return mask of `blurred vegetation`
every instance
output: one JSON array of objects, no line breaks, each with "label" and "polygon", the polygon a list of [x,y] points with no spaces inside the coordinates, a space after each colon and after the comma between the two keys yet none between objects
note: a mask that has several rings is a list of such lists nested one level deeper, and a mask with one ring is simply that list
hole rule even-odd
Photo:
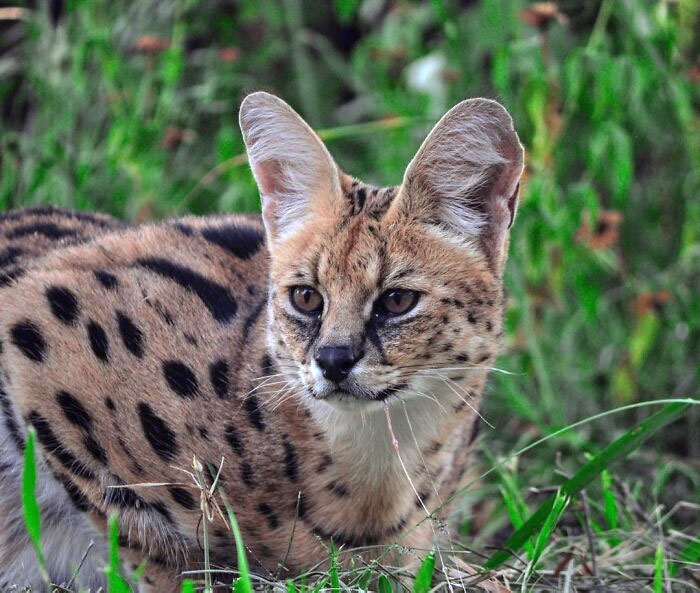
[{"label": "blurred vegetation", "polygon": [[[433,122],[457,101],[470,96],[495,97],[510,110],[527,151],[528,170],[512,239],[508,271],[507,344],[498,366],[512,374],[494,373],[487,389],[485,416],[500,429],[483,437],[486,461],[575,420],[631,402],[700,395],[700,58],[700,4],[695,0],[561,0],[557,4],[507,0],[337,0],[328,3],[297,0],[141,0],[134,2],[49,0],[29,3],[0,20],[0,209],[43,203],[106,211],[133,221],[180,214],[258,210],[258,197],[244,158],[236,111],[245,93],[263,88],[284,97],[315,127],[322,130],[332,152],[344,170],[375,184],[395,184]],[[700,416],[695,405],[685,420],[667,429],[648,452],[619,471],[633,496],[650,504],[700,499]],[[649,411],[629,416],[611,416],[551,445],[500,476],[502,492],[561,482],[572,465],[553,466],[554,451],[563,451],[579,463]],[[493,507],[489,532],[496,532],[509,517]],[[682,515],[675,527],[699,526],[697,513]],[[609,501],[611,476],[599,488],[600,501]]]}]

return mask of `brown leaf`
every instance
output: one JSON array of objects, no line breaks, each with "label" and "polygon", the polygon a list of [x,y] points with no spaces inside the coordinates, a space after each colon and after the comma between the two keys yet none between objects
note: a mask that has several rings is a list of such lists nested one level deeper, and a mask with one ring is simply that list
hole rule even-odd
[{"label": "brown leaf", "polygon": [[165,129],[161,143],[161,147],[168,149],[175,149],[182,143],[190,143],[195,139],[196,134],[193,130],[181,128],[177,126],[171,125]]},{"label": "brown leaf", "polygon": [[218,53],[218,57],[220,61],[225,62],[232,62],[238,59],[240,52],[240,48],[231,46],[233,47],[226,47],[219,49]]},{"label": "brown leaf", "polygon": [[654,293],[643,293],[637,296],[634,303],[634,310],[640,316],[653,311],[659,312],[670,299],[670,293],[665,290]]},{"label": "brown leaf", "polygon": [[520,16],[523,21],[529,25],[540,28],[542,30],[548,28],[555,20],[563,25],[568,23],[568,17],[560,11],[555,2],[538,2],[533,4],[529,7],[520,11]]},{"label": "brown leaf", "polygon": [[622,222],[622,215],[619,211],[611,210],[603,210],[599,212],[598,221],[595,228],[591,228],[589,217],[584,215],[584,219],[576,234],[576,239],[593,250],[599,250],[607,248],[615,244],[619,238],[619,228]]},{"label": "brown leaf", "polygon": [[156,54],[162,52],[170,47],[170,41],[166,39],[161,38],[151,35],[146,35],[139,38],[136,43],[136,49],[141,52],[151,54]]}]

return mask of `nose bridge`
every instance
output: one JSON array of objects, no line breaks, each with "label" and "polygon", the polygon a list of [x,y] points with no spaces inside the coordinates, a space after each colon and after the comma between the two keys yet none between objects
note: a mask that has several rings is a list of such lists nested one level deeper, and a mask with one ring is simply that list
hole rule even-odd
[{"label": "nose bridge", "polygon": [[345,288],[345,295],[340,294],[337,299],[330,299],[328,309],[324,317],[321,333],[318,340],[318,348],[330,346],[347,346],[352,349],[353,355],[357,356],[363,348],[364,342],[364,333],[363,304],[350,297],[349,289]]}]

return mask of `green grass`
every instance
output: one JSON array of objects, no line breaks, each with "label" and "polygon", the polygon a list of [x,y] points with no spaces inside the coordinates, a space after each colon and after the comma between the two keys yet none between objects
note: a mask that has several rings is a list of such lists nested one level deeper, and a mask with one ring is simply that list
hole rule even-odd
[{"label": "green grass", "polygon": [[[466,564],[479,570],[540,511],[540,519],[516,557],[508,558],[495,575],[516,590],[594,586],[613,588],[626,580],[644,591],[698,586],[700,517],[694,504],[700,499],[700,408],[693,406],[612,465],[609,449],[652,416],[641,403],[700,396],[700,90],[698,69],[700,8],[695,0],[625,0],[559,1],[564,18],[533,27],[528,0],[455,0],[379,2],[347,0],[326,3],[291,0],[242,0],[230,11],[214,0],[68,1],[55,25],[48,0],[38,0],[22,22],[0,21],[0,210],[43,202],[104,211],[135,221],[188,213],[258,211],[258,201],[237,125],[237,107],[246,92],[266,88],[285,98],[321,133],[343,169],[372,183],[395,184],[433,121],[458,100],[471,96],[496,97],[510,110],[527,151],[528,172],[513,232],[507,274],[506,346],[486,389],[484,414],[497,431],[484,430],[475,464],[484,478],[459,494],[461,537],[453,542]],[[326,587],[357,588],[370,580],[380,591],[399,590],[416,575],[402,579],[390,566],[372,565],[371,575],[359,562],[354,571],[311,575],[290,582],[293,591],[313,591],[327,577]],[[569,495],[569,504],[554,526],[548,500],[557,490]],[[583,491],[568,492],[565,485],[603,456]],[[168,48],[151,54],[138,49],[148,35],[168,41]],[[467,567],[456,564],[457,579],[475,578]],[[432,586],[443,580],[438,560]],[[32,514],[30,496],[23,504],[28,520]],[[38,520],[30,528],[39,542]],[[238,581],[237,590],[258,582]],[[430,551],[415,551],[421,561]]]}]

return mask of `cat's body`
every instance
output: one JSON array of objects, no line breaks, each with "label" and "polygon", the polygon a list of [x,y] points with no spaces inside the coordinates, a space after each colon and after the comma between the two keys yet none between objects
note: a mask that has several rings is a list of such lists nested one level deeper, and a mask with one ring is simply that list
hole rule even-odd
[{"label": "cat's body", "polygon": [[[486,154],[491,133],[493,147],[480,178],[473,173],[482,157],[471,155],[471,178],[492,201],[465,217],[465,205],[440,212],[424,196],[439,179],[424,174],[442,167],[425,144],[399,188],[369,188],[338,171],[319,141],[288,106],[275,98],[258,92],[242,106],[242,125],[263,199],[263,220],[246,216],[193,217],[131,228],[110,219],[45,211],[15,213],[1,223],[4,282],[0,290],[0,359],[4,384],[0,441],[0,512],[19,515],[17,475],[25,425],[34,426],[44,457],[40,463],[40,502],[55,512],[44,516],[51,576],[68,581],[71,561],[77,563],[92,537],[98,547],[81,572],[86,585],[97,583],[108,513],[120,513],[122,554],[130,566],[150,557],[143,583],[159,591],[175,590],[179,571],[202,569],[202,494],[191,477],[195,457],[209,486],[211,469],[221,468],[219,483],[235,510],[254,570],[264,574],[293,574],[327,559],[330,540],[346,548],[399,543],[427,547],[434,535],[429,521],[413,527],[459,487],[465,470],[483,385],[502,333],[502,268],[523,156],[507,114],[493,102],[479,101],[445,117],[430,137],[440,145],[471,141],[450,136],[478,110],[479,149]],[[0,532],[0,584],[39,582],[19,517]],[[236,566],[233,539],[223,517],[214,509],[208,528],[213,565]],[[61,552],[56,544],[69,528],[73,545]],[[392,442],[391,430],[398,441],[400,458]]]}]

